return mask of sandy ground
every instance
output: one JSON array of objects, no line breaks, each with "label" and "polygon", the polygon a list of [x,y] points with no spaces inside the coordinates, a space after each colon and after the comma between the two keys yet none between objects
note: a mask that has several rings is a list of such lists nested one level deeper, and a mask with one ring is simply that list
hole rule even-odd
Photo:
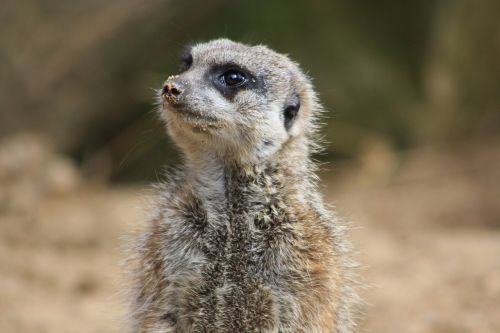
[{"label": "sandy ground", "polygon": [[[366,286],[362,292],[367,303],[362,331],[379,333],[414,332],[442,333],[453,332],[500,332],[500,144],[496,142],[444,150],[437,149],[408,152],[402,162],[376,146],[366,154],[366,159],[347,165],[336,165],[324,178],[322,188],[329,202],[335,203],[340,213],[353,222],[352,237],[358,251],[356,257],[363,267],[359,272]],[[0,332],[122,332],[126,310],[124,291],[123,265],[125,236],[144,225],[148,192],[143,187],[108,187],[85,184],[64,160],[30,153],[20,158],[33,168],[24,171],[5,162],[0,151],[0,295]],[[59,176],[46,178],[52,172]],[[41,165],[47,168],[41,175]]]}]

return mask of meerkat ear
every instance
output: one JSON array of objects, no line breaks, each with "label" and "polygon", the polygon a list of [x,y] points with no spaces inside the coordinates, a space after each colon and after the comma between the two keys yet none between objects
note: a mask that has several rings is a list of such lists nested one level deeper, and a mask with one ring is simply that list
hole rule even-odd
[{"label": "meerkat ear", "polygon": [[298,95],[294,94],[289,98],[285,104],[284,111],[283,110],[284,122],[284,126],[287,131],[291,128],[295,121],[300,108],[300,99]]}]

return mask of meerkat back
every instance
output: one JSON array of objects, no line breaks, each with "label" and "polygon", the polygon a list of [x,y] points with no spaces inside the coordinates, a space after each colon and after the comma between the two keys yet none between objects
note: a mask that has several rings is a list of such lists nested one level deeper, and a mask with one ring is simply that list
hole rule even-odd
[{"label": "meerkat back", "polygon": [[184,163],[159,187],[156,213],[137,251],[132,319],[134,332],[217,333],[251,332],[312,333],[353,332],[359,299],[354,289],[344,233],[345,228],[325,206],[315,184],[315,167],[309,156],[318,147],[316,119],[321,110],[310,81],[290,59],[263,46],[249,46],[222,39],[196,45],[187,50],[182,59],[183,68],[180,75],[170,76],[159,93],[160,115],[166,125],[169,134],[182,153]]}]

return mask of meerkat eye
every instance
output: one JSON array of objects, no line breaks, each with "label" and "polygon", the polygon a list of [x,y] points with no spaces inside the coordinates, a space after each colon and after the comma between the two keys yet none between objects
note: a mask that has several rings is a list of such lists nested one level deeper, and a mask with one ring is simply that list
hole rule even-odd
[{"label": "meerkat eye", "polygon": [[224,85],[232,87],[237,87],[243,85],[247,80],[246,74],[238,70],[232,69],[228,70],[222,74],[219,78],[219,79]]}]

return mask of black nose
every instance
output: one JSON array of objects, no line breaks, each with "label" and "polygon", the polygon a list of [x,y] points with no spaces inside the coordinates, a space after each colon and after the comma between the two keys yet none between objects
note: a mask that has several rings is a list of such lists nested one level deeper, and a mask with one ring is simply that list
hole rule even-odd
[{"label": "black nose", "polygon": [[179,102],[181,97],[185,91],[187,86],[183,83],[179,81],[175,80],[168,80],[163,87],[161,95],[164,100],[171,104],[175,104]]}]

